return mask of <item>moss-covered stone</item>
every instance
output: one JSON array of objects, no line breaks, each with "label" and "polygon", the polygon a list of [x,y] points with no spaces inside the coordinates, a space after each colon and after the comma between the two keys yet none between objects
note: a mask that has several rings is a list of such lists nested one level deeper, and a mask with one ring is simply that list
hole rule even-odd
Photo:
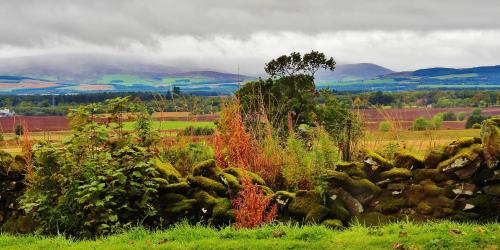
[{"label": "moss-covered stone", "polygon": [[3,232],[15,234],[16,233],[26,234],[29,233],[34,232],[35,229],[37,224],[36,223],[30,216],[22,215],[14,215],[9,217],[1,227],[1,231]]},{"label": "moss-covered stone", "polygon": [[445,153],[445,146],[438,146],[430,152],[427,155],[424,160],[424,163],[427,168],[436,168],[440,162],[448,158],[450,156],[449,155]]},{"label": "moss-covered stone", "polygon": [[412,177],[412,173],[409,169],[405,168],[396,168],[396,167],[386,171],[380,173],[380,177],[383,179],[398,180],[411,178]]},{"label": "moss-covered stone", "polygon": [[181,174],[169,163],[162,162],[160,159],[157,158],[151,161],[156,170],[160,173],[160,177],[168,181],[168,183],[174,183],[178,182],[181,178]]},{"label": "moss-covered stone", "polygon": [[379,187],[369,180],[367,179],[356,179],[352,178],[346,173],[337,171],[327,170],[325,174],[321,178],[324,180],[328,181],[331,187],[341,187],[350,193],[355,196],[363,194],[366,195],[372,195],[376,194],[382,190]]},{"label": "moss-covered stone", "polygon": [[182,182],[170,184],[164,186],[160,186],[160,191],[169,193],[169,192],[185,194],[188,192],[191,187],[188,182],[184,181]]},{"label": "moss-covered stone", "polygon": [[366,150],[364,159],[364,163],[369,166],[371,171],[373,172],[382,171],[388,170],[394,167],[394,166],[393,162],[370,150]]},{"label": "moss-covered stone", "polygon": [[197,203],[197,199],[185,199],[178,202],[172,204],[168,206],[163,210],[166,214],[165,218],[169,219],[172,221],[176,221],[180,218],[185,217],[189,217],[190,213],[192,214],[192,212]]},{"label": "moss-covered stone", "polygon": [[328,228],[333,229],[340,229],[344,227],[343,222],[341,220],[335,219],[327,219],[322,222],[322,226],[323,225]]},{"label": "moss-covered stone", "polygon": [[500,183],[496,183],[498,184],[493,184],[485,186],[482,189],[486,194],[496,196],[500,196]]},{"label": "moss-covered stone", "polygon": [[382,213],[388,213],[388,214],[397,212],[401,209],[407,206],[408,203],[406,199],[402,198],[383,197],[385,198],[379,200],[379,204],[376,205],[375,208],[378,211]]},{"label": "moss-covered stone", "polygon": [[188,176],[188,180],[191,185],[191,186],[198,187],[209,192],[214,192],[220,195],[224,195],[225,194],[227,190],[225,186],[221,183],[212,179],[206,177],[200,176]]},{"label": "moss-covered stone", "polygon": [[233,195],[235,195],[242,187],[240,181],[234,176],[230,174],[222,172],[219,176],[220,181],[227,187],[231,190]]},{"label": "moss-covered stone", "polygon": [[457,154],[447,160],[446,160],[438,164],[438,169],[443,172],[452,172],[467,166],[478,158],[482,149],[480,144],[474,144],[468,147],[460,149]]},{"label": "moss-covered stone", "polygon": [[219,175],[222,171],[219,167],[216,166],[216,161],[212,159],[208,159],[210,160],[203,161],[196,164],[193,168],[193,176],[201,176],[213,179],[217,179]]},{"label": "moss-covered stone", "polygon": [[337,171],[344,172],[351,176],[354,176],[362,178],[366,178],[367,176],[363,169],[364,166],[363,163],[359,162],[339,162],[338,164],[337,162],[336,169]]},{"label": "moss-covered stone", "polygon": [[468,147],[474,144],[479,144],[481,143],[481,139],[476,137],[464,137],[454,141],[445,147],[444,150],[445,154],[449,155],[453,155],[457,153],[460,149]]},{"label": "moss-covered stone", "polygon": [[251,181],[255,184],[266,186],[266,184],[264,180],[258,175],[254,173],[241,168],[230,167],[223,170],[223,172],[230,174],[238,178],[238,179],[241,184],[242,179],[245,177],[250,178]]},{"label": "moss-covered stone", "polygon": [[448,180],[448,177],[442,172],[438,170],[440,169],[419,169],[412,171],[413,175],[414,175],[415,181],[419,182],[423,180],[429,179],[434,181],[437,182],[442,182]]},{"label": "moss-covered stone", "polygon": [[172,193],[167,193],[163,195],[161,195],[160,199],[163,204],[170,204],[179,202],[183,200],[187,199],[186,196],[180,194]]},{"label": "moss-covered stone", "polygon": [[231,208],[231,202],[229,199],[225,198],[219,198],[215,200],[215,201],[212,212],[212,216],[217,219],[218,218],[224,219],[227,220],[232,220],[234,215],[230,212]]},{"label": "moss-covered stone", "polygon": [[489,168],[494,168],[500,166],[500,116],[496,116],[483,122],[481,130],[481,137],[483,142],[484,154],[486,163]]},{"label": "moss-covered stone", "polygon": [[328,208],[322,205],[322,200],[320,196],[317,192],[313,191],[300,190],[296,192],[295,196],[289,203],[287,209],[290,214],[300,219],[301,218],[308,222],[319,222],[329,215],[330,211]]},{"label": "moss-covered stone", "polygon": [[337,218],[343,221],[347,221],[350,217],[350,213],[346,207],[344,203],[336,194],[333,194],[328,197],[327,202],[327,207],[330,209],[332,214]]},{"label": "moss-covered stone", "polygon": [[394,166],[398,168],[406,168],[411,170],[416,169],[423,168],[424,166],[424,158],[417,155],[406,150],[402,150],[395,153],[394,162]]},{"label": "moss-covered stone", "polygon": [[355,217],[360,224],[368,226],[377,226],[386,224],[390,222],[392,217],[384,215],[384,214],[377,212],[368,212],[359,215]]},{"label": "moss-covered stone", "polygon": [[417,212],[421,213],[419,214],[427,215],[432,214],[433,210],[432,206],[426,202],[424,200],[417,205]]}]

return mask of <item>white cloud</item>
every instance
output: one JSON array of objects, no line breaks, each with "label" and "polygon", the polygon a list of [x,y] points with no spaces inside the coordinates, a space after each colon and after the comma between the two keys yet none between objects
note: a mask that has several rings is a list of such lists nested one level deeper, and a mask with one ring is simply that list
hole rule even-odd
[{"label": "white cloud", "polygon": [[413,31],[349,31],[323,32],[316,34],[310,34],[295,32],[255,32],[246,37],[238,37],[227,34],[204,36],[180,35],[157,35],[146,43],[137,40],[125,39],[111,45],[96,44],[64,37],[50,37],[37,46],[26,46],[0,45],[0,58],[24,56],[80,53],[85,54],[106,54],[168,64],[172,66],[184,66],[222,70],[234,72],[239,65],[243,73],[255,74],[260,73],[265,62],[274,57],[294,51],[306,52],[312,50],[319,50],[333,57],[340,63],[372,62],[397,70],[408,70],[427,67],[441,66],[448,67],[462,67],[500,64],[500,30],[469,30]]}]

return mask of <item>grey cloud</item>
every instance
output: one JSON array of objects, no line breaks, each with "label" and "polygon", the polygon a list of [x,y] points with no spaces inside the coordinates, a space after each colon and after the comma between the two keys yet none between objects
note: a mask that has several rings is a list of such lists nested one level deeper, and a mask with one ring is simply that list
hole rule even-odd
[{"label": "grey cloud", "polygon": [[230,34],[240,37],[245,37],[257,31],[292,31],[312,34],[329,31],[350,30],[403,30],[470,29],[493,29],[500,28],[500,3],[495,0],[422,0],[418,1],[406,0],[352,0],[348,1],[322,0],[283,0],[279,1],[259,0],[187,0],[181,1],[175,0],[1,0],[0,5],[0,15],[3,19],[0,23],[0,44],[30,45],[47,43],[51,38],[61,36],[98,44],[113,44],[118,46],[125,41],[136,40],[145,43],[152,42],[154,36],[176,35],[209,36],[216,34]]}]

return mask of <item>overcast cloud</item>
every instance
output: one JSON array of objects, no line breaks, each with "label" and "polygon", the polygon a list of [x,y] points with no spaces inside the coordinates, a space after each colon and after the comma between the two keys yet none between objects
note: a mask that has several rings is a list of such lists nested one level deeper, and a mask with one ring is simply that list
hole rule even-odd
[{"label": "overcast cloud", "polygon": [[101,53],[136,58],[169,64],[234,71],[239,63],[242,72],[253,73],[261,71],[264,62],[277,55],[294,51],[308,51],[312,49],[324,51],[341,63],[371,62],[397,70],[407,70],[424,67],[441,66],[464,67],[478,65],[500,64],[500,2],[495,0],[419,0],[352,0],[348,1],[316,0],[284,0],[280,1],[248,0],[187,0],[181,1],[159,0],[86,0],[82,1],[30,0],[0,0],[0,58],[73,53]]}]

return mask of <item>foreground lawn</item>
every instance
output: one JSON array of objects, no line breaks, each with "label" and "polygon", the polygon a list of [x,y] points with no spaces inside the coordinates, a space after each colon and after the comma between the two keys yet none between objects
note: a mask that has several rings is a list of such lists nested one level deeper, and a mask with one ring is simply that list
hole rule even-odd
[{"label": "foreground lawn", "polygon": [[191,226],[184,224],[180,224],[168,230],[152,232],[140,228],[124,233],[94,240],[78,241],[65,238],[61,236],[52,237],[0,235],[0,249],[154,249],[497,249],[500,244],[500,224],[461,224],[444,221],[442,222],[431,222],[419,225],[408,223],[397,223],[384,226],[367,228],[356,224],[345,231],[331,230],[321,226],[307,226],[303,227],[279,224],[251,230],[239,230],[229,227],[219,230],[202,226]]}]

